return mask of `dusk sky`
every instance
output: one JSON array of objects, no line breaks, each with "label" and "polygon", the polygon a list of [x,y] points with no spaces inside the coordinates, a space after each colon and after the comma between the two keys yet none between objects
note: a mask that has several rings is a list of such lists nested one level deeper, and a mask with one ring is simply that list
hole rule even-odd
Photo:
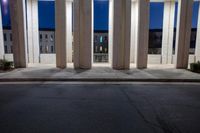
[{"label": "dusk sky", "polygon": [[[55,11],[55,5],[53,1],[39,1],[39,27],[42,28],[54,28],[55,26],[55,14],[54,9]],[[104,1],[94,0],[94,29],[97,30],[108,30],[108,14],[109,10],[108,1]],[[150,29],[161,29],[163,24],[163,14],[164,4],[162,3],[151,3],[150,6]],[[3,22],[3,26],[10,26],[10,19],[9,6],[7,0],[1,0],[1,5]],[[194,4],[193,13],[193,18],[192,27],[195,28],[197,27],[198,10],[199,2],[195,2]],[[176,15],[177,13],[177,6],[176,8]]]}]

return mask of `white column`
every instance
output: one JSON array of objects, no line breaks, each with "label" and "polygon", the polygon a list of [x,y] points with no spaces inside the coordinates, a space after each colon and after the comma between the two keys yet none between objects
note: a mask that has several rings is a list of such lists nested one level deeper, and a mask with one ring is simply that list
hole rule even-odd
[{"label": "white column", "polygon": [[93,4],[93,0],[74,0],[74,66],[75,68],[90,69],[92,65],[92,55],[93,35],[93,24],[92,20],[93,18],[92,14]]},{"label": "white column", "polygon": [[28,0],[26,1],[27,3],[27,27],[28,33],[27,31],[28,35],[28,57],[29,63],[39,63],[39,54],[40,56],[39,47],[39,34],[38,17],[38,0]]},{"label": "white column", "polygon": [[13,50],[14,60],[14,64],[16,68],[22,68],[27,67],[27,42],[26,25],[26,19],[25,0],[11,0],[9,1],[10,5],[11,23],[13,39]]},{"label": "white column", "polygon": [[136,40],[137,35],[136,37],[137,31],[137,20],[138,22],[137,15],[138,12],[137,11],[137,6],[136,1],[132,1],[131,14],[131,45],[130,52],[131,50],[130,55],[130,61],[131,63],[135,63],[136,59],[135,60],[136,56],[136,44],[137,42],[136,43],[137,39]]},{"label": "white column", "polygon": [[174,29],[175,13],[175,1],[171,2],[172,1],[168,1],[164,2],[164,12],[163,27],[163,31],[162,35],[163,33],[162,42],[162,64],[172,64],[173,45]]},{"label": "white column", "polygon": [[72,53],[73,55],[72,50],[73,46],[72,45],[73,41],[72,32],[72,1],[74,0],[67,0],[66,4],[67,16],[67,20],[66,18],[67,22],[66,21],[67,25],[67,61],[68,63],[72,63]]},{"label": "white column", "polygon": [[179,0],[178,13],[177,29],[176,38],[176,65],[175,63],[176,68],[184,68],[184,69],[188,67],[189,50],[190,44],[191,29],[192,23],[192,16],[193,4],[193,0]]},{"label": "white column", "polygon": [[198,19],[197,31],[196,44],[195,53],[196,61],[200,61],[200,4],[199,6]]},{"label": "white column", "polygon": [[66,54],[67,46],[67,12],[66,8],[67,4],[66,5],[67,1],[65,0],[56,0],[55,3],[55,13],[56,17],[55,23],[56,21],[55,38],[56,54],[56,66],[59,68],[66,68],[67,64],[67,52]]},{"label": "white column", "polygon": [[130,67],[130,36],[131,28],[130,30],[131,24],[131,0],[114,0],[114,13],[113,38],[113,69],[129,69]]},{"label": "white column", "polygon": [[148,54],[148,50],[149,28],[149,0],[137,0],[137,12],[138,10],[137,17],[138,20],[137,25],[137,36],[136,53],[136,66],[138,69],[142,69],[147,68]]},{"label": "white column", "polygon": [[112,57],[113,53],[113,5],[114,7],[113,3],[114,5],[113,0],[109,0],[109,32],[108,30],[109,34],[109,38],[108,36],[109,42],[108,46],[109,52],[108,54],[109,58],[109,63],[112,67],[112,63],[113,55]]},{"label": "white column", "polygon": [[4,59],[4,55],[5,53],[4,48],[4,44],[3,31],[2,19],[1,6],[0,7],[0,59]]}]

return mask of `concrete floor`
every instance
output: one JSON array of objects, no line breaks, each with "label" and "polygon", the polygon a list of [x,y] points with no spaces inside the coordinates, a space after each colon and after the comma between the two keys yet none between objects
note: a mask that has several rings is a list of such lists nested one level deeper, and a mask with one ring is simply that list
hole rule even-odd
[{"label": "concrete floor", "polygon": [[90,81],[95,79],[104,80],[104,81],[112,79],[113,80],[147,80],[145,81],[154,80],[160,82],[162,82],[158,80],[166,79],[175,80],[175,81],[180,80],[196,80],[200,81],[200,74],[194,73],[187,70],[181,69],[174,69],[173,65],[149,65],[148,69],[140,70],[141,69],[132,68],[129,70],[114,70],[111,68],[102,64],[100,66],[96,64],[92,69],[88,70],[74,70],[71,65],[66,69],[59,69],[52,65],[43,65],[39,64],[41,65],[31,65],[27,68],[23,69],[14,69],[16,70],[10,72],[0,73],[0,81],[5,81],[9,79],[20,79],[24,80],[22,79],[33,81],[30,79],[39,79],[40,81],[43,79],[68,80],[88,80]]},{"label": "concrete floor", "polygon": [[200,84],[120,84],[92,84],[72,84],[60,82],[58,83],[40,83],[36,84],[28,83],[0,83],[0,132],[3,133],[200,133]]}]

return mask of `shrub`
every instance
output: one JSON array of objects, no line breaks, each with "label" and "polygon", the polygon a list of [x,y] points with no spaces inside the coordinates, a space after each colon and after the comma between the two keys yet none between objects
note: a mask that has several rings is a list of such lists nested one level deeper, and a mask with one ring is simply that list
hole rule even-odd
[{"label": "shrub", "polygon": [[190,69],[193,73],[194,72],[200,73],[200,62],[199,61],[196,63],[191,63],[190,65]]},{"label": "shrub", "polygon": [[0,70],[8,70],[13,68],[13,62],[9,61],[8,61],[4,59],[2,60],[1,58],[0,63]]}]

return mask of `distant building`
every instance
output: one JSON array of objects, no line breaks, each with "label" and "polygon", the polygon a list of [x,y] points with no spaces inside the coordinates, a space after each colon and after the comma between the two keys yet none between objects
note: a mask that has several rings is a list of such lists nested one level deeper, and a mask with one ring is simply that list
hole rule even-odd
[{"label": "distant building", "polygon": [[40,52],[41,54],[46,53],[44,54],[51,53],[55,53],[55,31],[50,29],[40,29],[39,34],[39,38]]},{"label": "distant building", "polygon": [[[161,54],[162,42],[162,29],[152,29],[151,31],[150,29],[149,38],[149,54]],[[195,53],[196,37],[197,29],[195,28],[193,28],[191,34],[190,47],[189,52],[190,54],[194,54]],[[176,29],[174,29],[174,33],[173,46],[173,54],[175,54],[175,49],[176,33]]]},{"label": "distant building", "polygon": [[[55,31],[51,29],[40,29],[39,34],[39,40],[40,50],[40,54],[55,53]],[[4,43],[5,53],[8,54],[9,54],[13,53],[12,40],[12,33],[9,27],[4,27],[3,34],[4,39]]]},{"label": "distant building", "polygon": [[109,50],[108,45],[108,31],[95,31],[94,34],[94,45],[93,49],[94,53],[93,51],[94,55],[94,62],[108,62],[108,48]]},{"label": "distant building", "polygon": [[[108,42],[109,38],[108,37],[108,31],[94,31],[94,39],[93,52],[94,56],[93,57],[93,61],[97,63],[100,62],[108,62],[109,55],[108,52],[109,51]],[[40,29],[39,32],[39,40],[40,50],[40,54],[55,54],[55,33],[54,29]],[[155,30],[150,30],[149,37],[149,54],[161,54],[162,36],[162,29],[153,29]],[[12,42],[13,38],[12,37],[12,33],[10,29],[10,27],[4,27],[3,33],[4,41],[5,54],[9,54],[13,53],[13,49]],[[194,54],[196,41],[196,29],[192,29],[190,47],[190,54]],[[174,32],[174,44],[173,53],[175,53],[175,42],[176,36],[175,38],[176,33],[176,29]]]}]

